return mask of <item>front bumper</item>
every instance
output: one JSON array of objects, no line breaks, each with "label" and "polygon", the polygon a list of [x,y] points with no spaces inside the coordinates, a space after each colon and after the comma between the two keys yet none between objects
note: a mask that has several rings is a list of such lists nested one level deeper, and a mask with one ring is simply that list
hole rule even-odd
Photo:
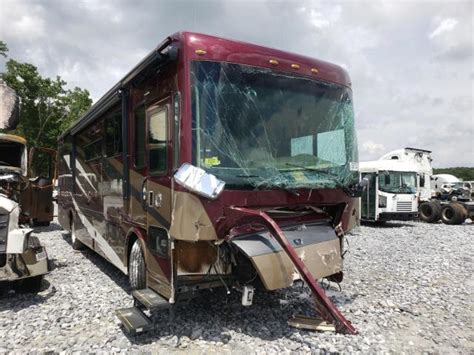
[{"label": "front bumper", "polygon": [[396,220],[405,221],[414,220],[418,217],[418,213],[416,212],[384,212],[379,214],[379,216],[378,220],[381,221],[385,221]]},{"label": "front bumper", "polygon": [[19,254],[9,253],[4,253],[0,254],[0,281],[14,281],[46,274],[49,272],[48,260],[46,251],[44,247],[40,245],[38,240],[35,236],[30,236],[28,242],[28,246],[24,252]]},{"label": "front bumper", "polygon": [[[286,237],[313,276],[317,279],[340,273],[343,268],[343,262],[341,248],[341,240],[330,225],[322,224],[308,226],[298,229],[284,231]],[[267,290],[272,290],[289,287],[300,277],[290,259],[273,237],[268,233],[258,233],[234,238],[231,242],[245,254],[251,261]]]}]

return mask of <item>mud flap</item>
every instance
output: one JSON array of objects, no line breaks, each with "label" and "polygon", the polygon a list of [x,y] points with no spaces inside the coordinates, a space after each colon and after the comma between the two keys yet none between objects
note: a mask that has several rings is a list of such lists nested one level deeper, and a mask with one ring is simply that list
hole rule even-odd
[{"label": "mud flap", "polygon": [[305,264],[298,255],[294,248],[290,243],[283,232],[274,220],[268,216],[265,212],[246,208],[236,207],[231,207],[230,210],[240,213],[242,217],[251,217],[246,220],[253,220],[262,224],[266,227],[288,256],[303,280],[311,290],[316,304],[316,309],[322,318],[329,323],[334,324],[336,331],[345,334],[357,334],[356,330],[348,320],[347,320],[326,295],[318,283]]}]

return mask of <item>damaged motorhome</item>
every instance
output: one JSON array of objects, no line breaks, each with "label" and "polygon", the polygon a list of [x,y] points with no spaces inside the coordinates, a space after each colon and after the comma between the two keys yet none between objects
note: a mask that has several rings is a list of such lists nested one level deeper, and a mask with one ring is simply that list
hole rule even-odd
[{"label": "damaged motorhome", "polygon": [[243,291],[243,305],[251,305],[255,285],[271,291],[291,286],[295,280],[302,279],[312,290],[319,315],[340,332],[354,334],[355,330],[325,295],[316,280],[324,278],[339,282],[343,272],[344,233],[356,224],[356,197],[362,187],[358,182],[358,159],[350,78],[343,68],[329,63],[281,51],[200,34],[181,32],[167,38],[103,97],[79,120],[59,137],[59,177],[58,211],[60,224],[70,232],[73,248],[90,247],[129,276],[136,307],[117,311],[128,332],[135,333],[152,328],[150,320],[142,309],[157,310],[191,297],[196,293],[216,287]]},{"label": "damaged motorhome", "polygon": [[[0,133],[0,281],[16,282],[19,290],[37,292],[40,288],[43,277],[48,271],[48,262],[45,248],[41,245],[37,237],[32,235],[32,229],[27,227],[26,223],[49,223],[53,215],[51,196],[47,198],[48,184],[50,187],[48,191],[52,191],[50,178],[54,169],[51,161],[48,177],[40,176],[30,180],[26,140],[20,136]],[[17,124],[19,113],[18,104],[10,104],[18,101],[11,97],[15,92],[8,87],[8,90],[0,89],[0,124],[3,129],[12,129]],[[49,152],[49,156],[53,159],[54,150],[44,150]],[[34,154],[34,149],[31,153],[32,158]],[[7,86],[0,82],[0,86]],[[5,101],[9,105],[2,105]]]}]

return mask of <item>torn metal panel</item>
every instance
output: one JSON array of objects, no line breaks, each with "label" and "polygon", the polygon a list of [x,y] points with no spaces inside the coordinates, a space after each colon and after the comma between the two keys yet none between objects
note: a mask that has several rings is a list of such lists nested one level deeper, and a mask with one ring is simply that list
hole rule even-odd
[{"label": "torn metal panel", "polygon": [[[234,238],[231,243],[238,247],[252,262],[260,277],[266,289],[271,290],[288,287],[296,280],[301,278],[290,259],[281,246],[269,233],[264,233]],[[308,226],[301,230],[285,231],[285,234],[290,244],[294,247],[297,254],[306,265],[308,269],[316,279],[337,273],[343,269],[339,238],[335,234],[334,229],[327,225]]]},{"label": "torn metal panel", "polygon": [[336,331],[347,334],[357,334],[357,330],[352,325],[342,314],[327,296],[318,284],[315,276],[311,273],[306,264],[297,253],[294,248],[289,242],[285,235],[277,223],[264,212],[247,208],[235,207],[231,207],[230,209],[242,215],[242,217],[251,217],[254,221],[258,221],[269,230],[271,234],[281,246],[297,270],[303,280],[310,289],[314,297],[317,311],[323,319],[335,325]]},{"label": "torn metal panel", "polygon": [[170,231],[170,235],[174,238],[180,240],[196,241],[201,240],[214,240],[218,239],[215,229],[207,213],[198,197],[190,193],[185,192],[175,191],[174,194],[172,216]]}]

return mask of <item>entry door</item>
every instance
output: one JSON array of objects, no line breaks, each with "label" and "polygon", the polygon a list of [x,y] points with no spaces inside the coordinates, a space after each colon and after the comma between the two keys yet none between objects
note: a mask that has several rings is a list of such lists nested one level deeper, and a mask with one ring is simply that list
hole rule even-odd
[{"label": "entry door", "polygon": [[376,191],[377,185],[376,187],[377,178],[376,180],[377,175],[374,173],[362,173],[362,179],[367,178],[369,182],[361,198],[361,218],[367,220],[374,220],[376,212]]},{"label": "entry door", "polygon": [[170,116],[170,99],[164,99],[148,107],[146,111],[147,131],[147,155],[148,177],[145,184],[144,192],[146,193],[145,206],[147,221],[148,246],[147,250],[148,284],[167,297],[171,297],[171,259],[169,231],[172,210],[171,187],[171,171]]},{"label": "entry door", "polygon": [[30,167],[29,165],[30,188],[30,202],[27,204],[23,204],[23,210],[29,212],[31,222],[38,225],[47,224],[53,219],[53,183],[55,168],[56,151],[48,148],[31,148],[29,156]]}]

